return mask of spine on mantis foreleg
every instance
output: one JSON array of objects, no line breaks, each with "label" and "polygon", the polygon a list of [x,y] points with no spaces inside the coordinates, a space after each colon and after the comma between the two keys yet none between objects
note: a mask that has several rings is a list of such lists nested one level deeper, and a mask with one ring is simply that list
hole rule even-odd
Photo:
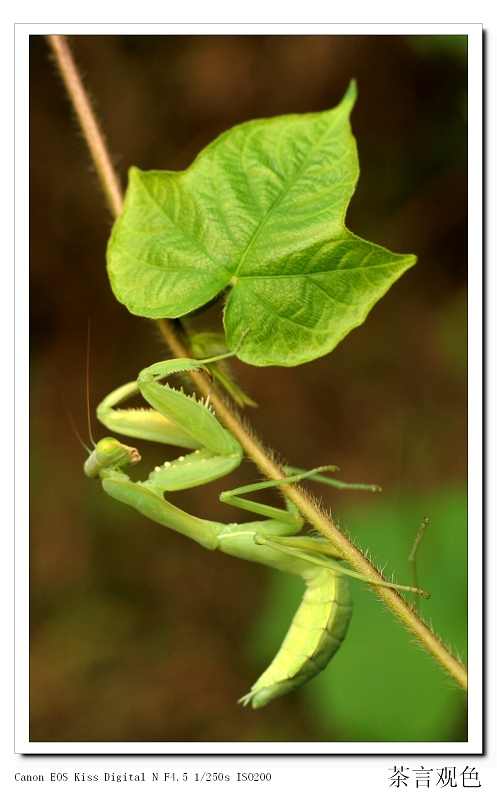
[{"label": "spine on mantis foreleg", "polygon": [[346,634],[352,611],[352,603],[347,578],[326,568],[312,567],[301,573],[307,585],[303,600],[293,619],[292,623],[279,651],[268,668],[252,687],[250,692],[239,701],[246,705],[251,703],[253,708],[260,708],[272,700],[298,688],[325,668],[340,646]]}]

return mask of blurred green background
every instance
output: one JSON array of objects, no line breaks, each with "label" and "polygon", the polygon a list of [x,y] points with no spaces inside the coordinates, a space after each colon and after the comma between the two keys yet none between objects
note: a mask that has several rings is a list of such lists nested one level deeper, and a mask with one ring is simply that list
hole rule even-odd
[{"label": "blurred green background", "polygon": [[[81,472],[85,453],[71,430],[65,405],[86,441],[86,338],[91,316],[90,387],[92,409],[108,391],[134,378],[141,368],[168,355],[152,323],[132,316],[112,297],[105,273],[105,248],[112,221],[43,37],[31,37],[31,624],[31,740],[36,741],[465,741],[467,708],[461,692],[364,585],[352,580],[356,608],[345,643],[324,673],[299,691],[256,711],[236,705],[275,654],[304,590],[298,580],[206,550],[111,500]],[[230,126],[255,117],[323,110],[336,106],[353,76],[360,94],[351,119],[359,150],[361,177],[346,220],[353,233],[401,253],[416,253],[419,261],[374,308],[367,320],[324,359],[292,369],[233,365],[239,382],[260,406],[245,413],[264,440],[290,463],[305,468],[336,462],[343,480],[380,483],[384,493],[368,496],[323,489],[324,503],[350,535],[400,582],[411,582],[407,557],[423,516],[431,518],[419,555],[419,581],[434,596],[421,609],[438,634],[466,660],[466,280],[467,276],[466,117],[466,38],[457,36],[82,36],[70,38],[124,186],[128,167],[177,170],[187,168],[201,148]],[[219,492],[258,479],[253,467],[246,462],[233,476],[176,496],[177,503],[199,517],[244,522],[251,517],[218,503]],[[164,447],[140,444],[145,471],[165,458]],[[219,307],[193,320],[198,329],[220,325]],[[94,438],[105,433],[94,421]]]}]

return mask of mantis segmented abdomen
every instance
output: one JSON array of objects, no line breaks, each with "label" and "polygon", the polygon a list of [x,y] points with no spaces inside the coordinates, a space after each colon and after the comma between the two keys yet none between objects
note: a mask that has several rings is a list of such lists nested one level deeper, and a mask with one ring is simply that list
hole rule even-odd
[{"label": "mantis segmented abdomen", "polygon": [[304,577],[307,587],[302,601],[293,619],[288,632],[277,654],[270,665],[251,688],[250,692],[240,700],[245,705],[251,703],[254,708],[262,707],[274,699],[297,689],[324,669],[341,645],[345,637],[353,608],[347,580],[342,576],[327,569],[315,567],[310,569]]}]

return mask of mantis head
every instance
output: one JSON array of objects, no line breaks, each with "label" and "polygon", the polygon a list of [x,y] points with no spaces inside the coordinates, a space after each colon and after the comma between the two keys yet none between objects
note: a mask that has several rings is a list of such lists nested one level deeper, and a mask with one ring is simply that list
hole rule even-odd
[{"label": "mantis head", "polygon": [[93,478],[99,478],[102,470],[109,469],[121,470],[140,461],[141,457],[137,449],[133,447],[126,446],[113,437],[105,437],[97,442],[94,449],[84,464],[84,471],[87,476]]}]

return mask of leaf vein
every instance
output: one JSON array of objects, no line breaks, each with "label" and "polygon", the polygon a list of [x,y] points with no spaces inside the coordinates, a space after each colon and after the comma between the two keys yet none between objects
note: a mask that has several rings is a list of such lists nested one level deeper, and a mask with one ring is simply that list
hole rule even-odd
[{"label": "leaf vein", "polygon": [[[230,274],[223,265],[218,262],[192,235],[185,231],[169,213],[158,202],[145,185],[141,181],[141,186],[147,193],[153,203],[161,214],[168,219],[173,226],[182,234],[185,239],[189,241],[201,252],[216,266],[229,275]],[[175,193],[179,191],[175,181],[172,181]]]},{"label": "leaf vein", "polygon": [[[259,223],[240,258],[238,265],[234,273],[234,277],[238,275],[248,254],[268,219],[304,172],[309,162],[316,151],[329,134],[330,125],[318,140],[311,148],[305,159],[302,162],[292,179],[289,180],[286,186],[268,210]],[[337,165],[341,163],[349,153],[347,149],[335,163]],[[242,160],[245,160],[245,152],[249,136],[244,143],[242,153]]]}]

